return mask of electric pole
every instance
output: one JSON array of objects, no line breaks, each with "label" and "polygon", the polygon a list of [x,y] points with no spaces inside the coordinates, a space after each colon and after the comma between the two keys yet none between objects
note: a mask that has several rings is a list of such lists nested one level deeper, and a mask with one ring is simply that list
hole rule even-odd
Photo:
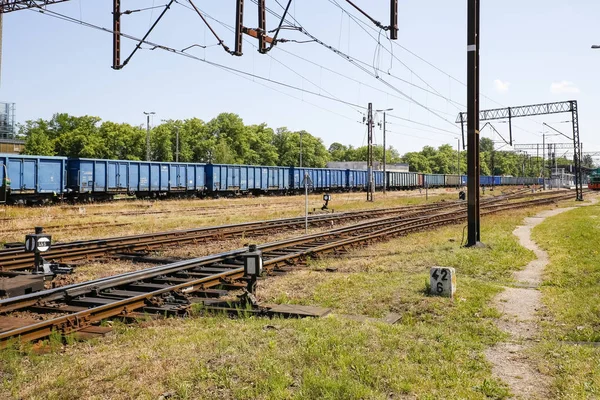
[{"label": "electric pole", "polygon": [[376,112],[382,112],[383,110],[383,176],[384,174],[383,181],[383,192],[385,195],[386,191],[387,182],[386,167],[387,163],[386,158],[386,112],[389,111],[393,111],[393,108],[387,108],[389,109],[381,110],[376,110]]},{"label": "electric pole", "polygon": [[479,187],[480,171],[479,148],[479,55],[480,33],[480,0],[468,0],[468,10],[467,67],[467,137],[468,141],[467,146],[468,180],[468,230],[467,247],[474,246],[480,241],[480,198]]},{"label": "electric pole", "polygon": [[462,181],[460,171],[460,138],[457,138],[457,168],[458,182],[458,187],[460,187],[462,183]]},{"label": "electric pole", "polygon": [[147,124],[146,145],[146,161],[151,161],[150,158],[151,154],[150,147],[150,115],[154,115],[156,113],[152,111],[153,112],[144,112],[144,113],[147,117]]},{"label": "electric pole", "polygon": [[368,134],[368,139],[367,174],[368,174],[367,179],[368,183],[367,188],[367,201],[372,202],[373,200],[374,189],[373,172],[373,114],[372,103],[368,103],[368,114],[367,118]]}]

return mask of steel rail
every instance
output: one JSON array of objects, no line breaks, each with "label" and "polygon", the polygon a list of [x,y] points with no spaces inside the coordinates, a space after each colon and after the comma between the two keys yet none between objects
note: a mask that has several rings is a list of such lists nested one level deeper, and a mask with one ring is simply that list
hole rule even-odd
[{"label": "steel rail", "polygon": [[[216,273],[203,277],[127,298],[113,301],[95,307],[8,331],[0,333],[0,346],[6,345],[7,341],[19,337],[23,340],[33,340],[46,337],[54,330],[67,334],[82,329],[103,319],[120,315],[126,315],[155,302],[159,296],[169,293],[190,294],[194,292],[219,285],[225,279],[241,279],[244,273],[243,268],[232,266],[230,270]],[[281,263],[286,264],[310,255],[327,252],[390,237],[461,221],[467,217],[464,210],[457,213],[445,212],[431,217],[427,216],[403,223],[400,227],[388,226],[380,230],[381,220],[372,232],[360,233],[368,224],[362,223],[355,236],[351,236],[352,229],[347,228],[338,229],[336,233],[315,234],[259,246],[267,257],[264,265],[271,270]],[[131,276],[127,279],[141,278],[139,274],[155,275],[157,272],[165,274],[167,268],[182,270],[194,263],[213,264],[215,260],[221,260],[241,255],[245,248],[229,252],[155,269],[151,272],[140,270],[137,277]],[[543,205],[569,198],[569,194],[515,203],[486,205],[487,213],[510,210],[538,204]],[[75,291],[70,290],[71,296],[76,296],[83,291],[95,288],[100,291],[97,284],[91,284],[86,288],[80,287]],[[277,250],[288,248],[288,255],[277,255]],[[116,284],[107,279],[102,286]],[[30,298],[27,303],[32,305],[37,302]],[[344,229],[349,236],[340,234]],[[276,256],[269,256],[269,252]]]},{"label": "steel rail", "polygon": [[[273,233],[283,229],[294,229],[304,225],[304,217],[289,218],[198,228],[157,233],[108,238],[104,239],[55,244],[49,252],[43,255],[47,260],[55,262],[65,262],[100,257],[110,253],[150,250],[170,245],[188,242],[198,242],[211,240],[217,238],[221,239],[259,232],[266,232]],[[435,206],[431,205],[393,208],[320,215],[312,215],[309,219],[310,224],[318,226],[333,222],[357,219],[370,219],[382,215],[398,214],[403,215],[408,215],[432,209],[445,209],[459,206],[460,202],[452,202]],[[33,254],[25,252],[23,248],[0,249],[0,271],[6,271],[21,270],[31,268],[33,263]]]}]

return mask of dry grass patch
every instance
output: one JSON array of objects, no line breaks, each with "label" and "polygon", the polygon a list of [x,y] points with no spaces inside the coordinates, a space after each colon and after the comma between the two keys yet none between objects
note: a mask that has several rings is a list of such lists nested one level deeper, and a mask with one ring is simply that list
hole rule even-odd
[{"label": "dry grass patch", "polygon": [[[334,308],[334,315],[323,319],[287,320],[244,317],[207,316],[185,320],[178,319],[146,322],[143,328],[115,324],[116,334],[93,342],[77,343],[58,353],[40,356],[9,350],[0,353],[0,398],[140,398],[155,399],[164,392],[173,392],[176,399],[201,398],[247,399],[290,399],[489,398],[505,398],[510,396],[506,386],[492,376],[490,367],[482,354],[486,348],[504,337],[492,322],[498,313],[489,303],[500,289],[497,283],[511,280],[511,271],[523,267],[532,257],[532,253],[521,248],[511,233],[522,218],[540,210],[531,210],[484,218],[482,234],[488,249],[460,249],[462,226],[453,226],[393,240],[338,259],[312,260],[307,269],[281,277],[264,279],[259,285],[259,297],[263,300],[319,305]],[[459,289],[455,300],[431,297],[425,294],[428,270],[433,264],[457,267]],[[377,317],[391,311],[402,314],[401,322],[393,325],[370,321],[357,322],[345,318],[339,314],[362,314]],[[337,267],[339,272],[325,273],[324,267]]]},{"label": "dry grass patch", "polygon": [[[53,234],[54,240],[67,241],[129,235],[199,227],[252,221],[300,216],[304,214],[304,196],[286,196],[274,197],[268,196],[235,198],[170,200],[156,201],[140,200],[81,205],[71,205],[40,207],[28,207],[6,206],[0,208],[0,242],[22,241],[25,234],[31,232],[35,226],[48,226],[47,231]],[[377,201],[373,203],[366,203],[364,193],[336,193],[330,206],[337,211],[343,211],[420,204],[426,202],[424,192],[399,192],[377,193]],[[430,193],[429,202],[457,198],[453,190],[437,189]],[[319,209],[323,203],[321,195],[309,195],[309,207]]]}]

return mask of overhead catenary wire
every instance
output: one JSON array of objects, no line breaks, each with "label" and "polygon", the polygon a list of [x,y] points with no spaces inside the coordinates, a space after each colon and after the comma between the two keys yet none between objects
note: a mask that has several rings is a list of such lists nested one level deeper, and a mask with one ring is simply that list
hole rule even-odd
[{"label": "overhead catenary wire", "polygon": [[[398,40],[390,41],[392,46],[396,46],[428,65],[449,78],[465,87],[467,86],[467,84],[419,55],[402,45]],[[378,29],[367,23],[357,18],[344,8],[335,0],[327,0],[331,3],[335,5],[342,10],[342,12],[347,14],[350,20],[350,18],[358,24],[368,28],[377,33]],[[506,107],[505,105],[482,93],[481,96],[495,104],[496,104],[502,107]],[[538,133],[528,130],[513,124],[513,127],[536,136],[541,137]],[[526,118],[537,124],[543,124],[539,121],[536,121],[533,117],[527,116]],[[463,106],[464,109],[466,106]]]},{"label": "overhead catenary wire", "polygon": [[[335,74],[385,94],[408,102],[412,101],[392,93],[388,92],[369,84],[347,76],[339,72],[298,55],[281,48],[277,50],[297,58]],[[233,32],[233,27],[203,12],[206,17],[220,24]],[[403,79],[395,77],[405,83],[427,92],[428,90]],[[451,116],[455,116],[455,114],[451,114],[437,109],[431,108],[433,111]],[[304,43],[314,42],[314,40],[304,41],[306,42],[300,42],[288,39],[286,42]],[[365,66],[369,66],[369,64],[360,60],[355,60]],[[245,39],[246,42],[250,43],[253,47],[258,48],[253,43]],[[186,7],[184,4],[179,3],[181,6]],[[275,61],[281,63],[281,62],[275,59]],[[430,93],[435,95],[434,91]],[[291,27],[283,27],[289,29]],[[174,2],[178,3],[177,0]]]},{"label": "overhead catenary wire", "polygon": [[[322,90],[330,96],[334,98],[339,100],[339,98],[332,93],[323,88],[301,74],[281,61],[274,57],[270,53],[266,53],[271,59],[301,78],[306,81],[313,85],[313,86]],[[193,10],[204,15],[204,17],[208,18],[220,24],[232,32],[235,32],[235,29],[231,26],[211,16],[197,7]],[[244,41],[256,49],[259,48],[254,43],[244,37]],[[191,9],[191,8],[175,0],[176,3],[187,9]],[[353,111],[356,111],[362,114],[364,112],[352,108]],[[363,110],[364,106],[359,109]],[[349,105],[347,106],[354,107]]]},{"label": "overhead catenary wire", "polygon": [[[261,80],[267,83],[278,85],[305,93],[324,98],[333,101],[348,105],[365,110],[364,106],[332,97],[323,95],[319,93],[294,86],[268,78],[230,67],[221,64],[197,57],[188,53],[166,46],[146,40],[144,41],[134,36],[123,33],[120,35],[127,39],[140,42],[153,47],[153,49],[159,49],[199,61],[227,71],[235,74],[238,76],[243,76]],[[37,11],[45,15],[64,20],[69,22],[96,29],[108,33],[115,33],[110,29],[96,25],[49,10],[41,9]],[[435,129],[440,129],[440,128],[421,123],[409,119],[398,117],[406,121]],[[267,85],[271,89],[279,92],[285,94],[285,92],[281,92]],[[353,120],[351,117],[342,116],[345,118]],[[341,116],[343,115],[333,112]]]},{"label": "overhead catenary wire", "polygon": [[[147,40],[143,40],[132,35],[126,34],[121,32],[120,35],[125,38],[134,41],[140,42],[150,46],[154,49],[159,49],[205,63],[225,70],[257,79],[284,87],[320,97],[343,104],[349,105],[357,108],[366,109],[366,107],[347,101],[324,95],[319,93],[255,74],[241,70],[198,57],[186,52],[163,45]],[[31,9],[45,15],[105,32],[113,34],[113,30],[73,18],[50,10],[40,9]]]}]

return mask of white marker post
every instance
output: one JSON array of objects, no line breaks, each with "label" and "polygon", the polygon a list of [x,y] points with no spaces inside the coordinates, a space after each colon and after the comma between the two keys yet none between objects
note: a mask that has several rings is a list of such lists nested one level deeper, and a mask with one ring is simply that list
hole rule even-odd
[{"label": "white marker post", "polygon": [[432,267],[430,271],[430,293],[434,295],[446,297],[453,298],[456,291],[456,273],[454,268],[442,267]]}]

